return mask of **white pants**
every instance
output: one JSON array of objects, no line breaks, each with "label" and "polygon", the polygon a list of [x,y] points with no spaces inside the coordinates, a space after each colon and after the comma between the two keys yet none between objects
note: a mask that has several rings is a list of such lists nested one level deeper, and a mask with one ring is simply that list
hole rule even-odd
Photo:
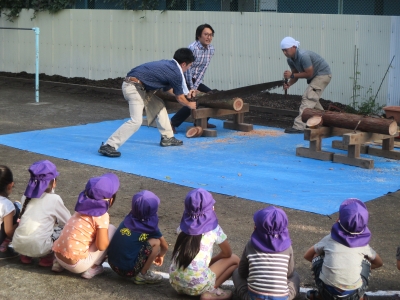
[{"label": "white pants", "polygon": [[299,110],[299,114],[294,121],[293,128],[299,130],[305,130],[306,124],[302,122],[302,114],[305,108],[311,108],[319,110],[324,110],[319,101],[320,98],[324,90],[331,80],[332,75],[322,75],[320,76],[316,76],[310,83],[307,88],[302,97],[302,101]]},{"label": "white pants", "polygon": [[[122,89],[125,100],[128,101],[129,107],[130,119],[120,126],[108,139],[106,143],[107,144],[113,147],[117,150],[121,146],[139,129],[142,124],[143,116],[144,102],[142,97],[145,93],[142,91],[138,92],[136,85],[124,82],[123,81]],[[156,120],[157,127],[160,133],[168,138],[173,137],[173,133],[169,119],[167,111],[164,107],[158,114]]]},{"label": "white pants", "polygon": [[[60,265],[67,270],[73,273],[80,273],[84,272],[90,268],[94,265],[101,265],[105,258],[107,253],[107,249],[103,251],[100,251],[97,249],[95,240],[89,248],[89,252],[88,256],[84,259],[80,259],[76,264],[70,265],[62,261],[56,256],[55,257]],[[114,225],[110,224],[108,228],[108,237],[110,242],[116,231],[116,227]]]}]

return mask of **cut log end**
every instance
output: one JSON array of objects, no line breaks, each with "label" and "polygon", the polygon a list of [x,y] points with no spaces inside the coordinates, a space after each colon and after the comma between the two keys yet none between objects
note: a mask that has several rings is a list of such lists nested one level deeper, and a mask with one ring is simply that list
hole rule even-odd
[{"label": "cut log end", "polygon": [[233,109],[236,111],[240,111],[243,107],[243,100],[240,98],[234,98],[233,101],[234,101],[233,105]]},{"label": "cut log end", "polygon": [[322,117],[320,116],[314,116],[310,118],[309,118],[306,123],[307,127],[313,129],[319,128],[323,123]]},{"label": "cut log end", "polygon": [[394,136],[398,136],[399,134],[398,129],[398,125],[396,121],[393,121],[389,126],[389,134]]},{"label": "cut log end", "polygon": [[203,130],[202,127],[198,126],[194,127],[192,127],[188,128],[187,132],[186,133],[186,137],[188,138],[192,138],[201,136],[203,134]]}]

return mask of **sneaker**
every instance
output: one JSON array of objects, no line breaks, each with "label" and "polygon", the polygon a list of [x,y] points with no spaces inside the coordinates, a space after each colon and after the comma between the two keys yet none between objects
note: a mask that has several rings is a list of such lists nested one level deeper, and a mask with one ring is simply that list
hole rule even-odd
[{"label": "sneaker", "polygon": [[19,253],[15,252],[13,248],[9,247],[7,247],[6,251],[2,252],[0,252],[0,260],[12,258],[19,256]]},{"label": "sneaker", "polygon": [[161,138],[160,145],[164,147],[171,146],[179,146],[183,145],[183,142],[180,140],[178,140],[174,137],[167,138],[167,137],[163,135]]},{"label": "sneaker", "polygon": [[286,128],[284,132],[289,134],[304,133],[304,130],[301,130],[293,128]]},{"label": "sneaker", "polygon": [[32,257],[27,256],[23,255],[22,256],[21,254],[20,259],[23,264],[31,264],[32,262]]},{"label": "sneaker", "polygon": [[163,278],[161,275],[157,274],[156,274],[152,271],[148,270],[144,276],[140,271],[138,274],[134,279],[134,283],[137,284],[152,284],[161,282]]},{"label": "sneaker", "polygon": [[121,153],[119,152],[113,147],[107,144],[102,143],[102,144],[99,149],[98,152],[106,156],[111,157],[120,157],[121,155]]},{"label": "sneaker", "polygon": [[81,274],[81,277],[86,279],[90,279],[99,274],[103,273],[104,271],[104,269],[102,265],[99,265],[94,268],[90,268]]},{"label": "sneaker", "polygon": [[39,259],[39,266],[46,267],[52,267],[54,258],[54,253],[52,252],[47,255]]},{"label": "sneaker", "polygon": [[53,262],[51,270],[54,272],[59,273],[63,271],[64,269],[55,258],[53,261]]},{"label": "sneaker", "polygon": [[211,300],[224,300],[231,299],[232,297],[232,291],[228,290],[224,290],[219,288],[214,288],[213,290],[209,291],[206,292],[201,295],[200,300],[206,300],[204,299]]}]

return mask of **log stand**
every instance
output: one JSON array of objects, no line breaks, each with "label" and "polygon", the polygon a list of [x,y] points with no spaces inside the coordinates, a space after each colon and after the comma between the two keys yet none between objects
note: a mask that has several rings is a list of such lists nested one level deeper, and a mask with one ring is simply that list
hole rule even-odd
[{"label": "log stand", "polygon": [[[353,130],[334,127],[322,127],[315,129],[306,129],[304,133],[304,140],[310,141],[310,148],[300,147],[296,148],[296,155],[298,156],[346,164],[363,168],[368,169],[374,168],[374,160],[360,157],[361,153],[366,154],[400,160],[400,152],[394,150],[394,136]],[[321,150],[322,139],[334,136],[341,136],[343,141],[332,141],[332,148],[340,149],[347,151],[347,155],[333,153]],[[377,140],[382,140],[382,149],[365,145],[365,143],[376,141]]]},{"label": "log stand", "polygon": [[242,108],[238,111],[231,109],[209,108],[199,108],[192,111],[192,118],[196,126],[199,126],[203,128],[203,132],[202,136],[207,137],[217,137],[217,131],[213,129],[207,129],[208,118],[213,117],[219,117],[229,115],[233,115],[233,121],[224,121],[223,126],[225,129],[229,129],[241,131],[248,132],[253,130],[253,125],[244,123],[244,113],[249,112],[249,103],[244,103]]}]

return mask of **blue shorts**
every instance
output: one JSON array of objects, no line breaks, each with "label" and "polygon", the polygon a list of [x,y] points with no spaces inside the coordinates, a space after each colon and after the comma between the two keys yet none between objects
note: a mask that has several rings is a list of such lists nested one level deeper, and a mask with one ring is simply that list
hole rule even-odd
[{"label": "blue shorts", "polygon": [[249,290],[248,293],[249,296],[251,300],[259,300],[257,299],[264,300],[286,300],[290,297],[286,296],[271,296],[259,294],[253,292]]}]

